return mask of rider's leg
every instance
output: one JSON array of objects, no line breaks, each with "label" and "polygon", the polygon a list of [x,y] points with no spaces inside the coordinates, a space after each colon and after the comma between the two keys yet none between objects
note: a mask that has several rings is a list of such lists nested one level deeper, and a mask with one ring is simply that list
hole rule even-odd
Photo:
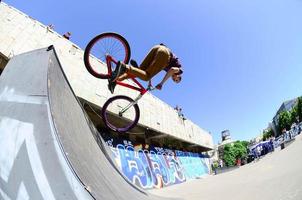
[{"label": "rider's leg", "polygon": [[[150,50],[144,59],[140,66],[135,66],[133,65],[128,67],[127,71],[128,72],[120,76],[119,77],[117,80],[122,81],[128,78],[133,77],[138,77],[143,80],[147,80],[148,78],[148,76],[145,71],[151,64],[156,54],[159,47],[159,45],[156,45]],[[131,75],[127,74],[130,73],[131,73]],[[132,72],[129,72],[130,71]]]},{"label": "rider's leg", "polygon": [[126,65],[123,63],[121,63],[122,67],[126,69],[126,73],[124,73],[114,80],[122,81],[128,78],[133,77],[137,77],[141,79],[142,80],[147,81],[149,80],[167,66],[170,59],[170,52],[168,48],[164,46],[160,45],[155,45],[149,52],[141,64],[139,68],[128,65]]},{"label": "rider's leg", "polygon": [[142,80],[147,81],[151,79],[152,78],[146,71],[142,70],[139,68],[137,68],[130,66],[128,70],[127,69],[127,73],[131,76],[132,74],[132,76],[140,78]]},{"label": "rider's leg", "polygon": [[109,80],[112,82],[115,82],[120,75],[125,73],[127,70],[126,66],[123,62],[119,61],[118,62],[114,71],[113,71],[111,76]]},{"label": "rider's leg", "polygon": [[[151,49],[151,50],[146,57],[139,68],[136,68],[132,66],[128,66],[127,69],[127,73],[134,76],[139,78],[142,80],[147,81],[149,80],[167,66],[170,58],[170,54],[169,50],[165,47],[160,45],[158,45]],[[125,79],[126,76],[121,77]]]},{"label": "rider's leg", "polygon": [[153,47],[148,53],[140,65],[139,69],[140,67],[140,69],[145,71],[151,64],[153,61],[155,57],[160,46],[158,45],[157,45]]},{"label": "rider's leg", "polygon": [[130,77],[128,73],[125,73],[123,74],[117,78],[118,81],[122,81],[131,77],[131,75]]},{"label": "rider's leg", "polygon": [[[146,69],[151,65],[156,55],[158,50],[160,47],[161,46],[157,45],[153,47],[148,53],[139,67],[131,65],[133,66],[128,65],[127,68],[127,72],[123,74],[117,78],[118,81],[122,81],[131,77],[138,77],[141,79],[146,81],[149,80],[149,77],[147,73],[146,74]],[[131,73],[131,75],[127,74],[130,73]]]},{"label": "rider's leg", "polygon": [[143,80],[148,81],[150,76],[147,72],[138,68],[133,67],[131,66],[127,66],[127,72],[119,76],[116,80],[118,81],[122,81],[129,78],[134,77],[132,78],[137,77]]},{"label": "rider's leg", "polygon": [[167,47],[160,45],[160,47],[157,51],[157,54],[156,54],[154,59],[150,66],[146,69],[146,73],[148,74],[152,77],[159,73],[162,70],[166,67],[168,66],[170,59],[170,52]]}]

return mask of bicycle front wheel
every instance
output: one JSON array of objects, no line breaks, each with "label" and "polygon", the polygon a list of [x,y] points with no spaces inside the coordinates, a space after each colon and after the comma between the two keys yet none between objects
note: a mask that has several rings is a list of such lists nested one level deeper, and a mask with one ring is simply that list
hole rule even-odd
[{"label": "bicycle front wheel", "polygon": [[134,101],[134,100],[129,97],[122,95],[118,95],[113,97],[112,97],[106,101],[102,109],[102,117],[106,126],[112,130],[115,131],[122,133],[126,132],[133,128],[138,122],[140,115],[139,107],[138,106]]},{"label": "bicycle front wheel", "polygon": [[130,45],[124,37],[116,33],[108,32],[107,33],[103,33],[97,36],[90,41],[86,47],[84,53],[84,63],[88,72],[97,78],[105,79],[109,78],[109,74],[108,69],[106,62],[106,55],[110,55],[112,57],[117,61],[123,61],[124,63],[128,63],[131,55]]}]

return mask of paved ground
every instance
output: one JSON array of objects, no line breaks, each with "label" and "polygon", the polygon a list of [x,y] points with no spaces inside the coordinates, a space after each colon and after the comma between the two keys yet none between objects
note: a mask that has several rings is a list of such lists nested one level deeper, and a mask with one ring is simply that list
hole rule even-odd
[{"label": "paved ground", "polygon": [[241,167],[235,170],[214,176],[210,176],[203,179],[199,179],[176,185],[158,190],[152,190],[151,193],[162,196],[169,197],[179,197],[188,200],[244,200],[302,200],[302,133],[295,138],[297,139],[283,150],[277,149],[273,153],[269,154],[258,161]]}]

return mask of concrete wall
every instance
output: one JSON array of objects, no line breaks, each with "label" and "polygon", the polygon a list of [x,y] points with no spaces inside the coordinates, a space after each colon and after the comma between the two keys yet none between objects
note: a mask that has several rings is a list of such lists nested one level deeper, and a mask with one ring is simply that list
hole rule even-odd
[{"label": "concrete wall", "polygon": [[168,186],[185,182],[194,179],[203,177],[210,174],[210,159],[199,153],[195,153],[169,149],[137,143],[135,144],[127,140],[112,138],[108,137],[104,139],[110,147],[113,159],[120,170],[132,183],[142,188],[147,189],[167,187]]},{"label": "concrete wall", "polygon": [[0,75],[2,71],[7,64],[7,61],[3,55],[2,57],[0,53]]},{"label": "concrete wall", "polygon": [[[10,58],[15,55],[32,50],[49,46],[54,45],[58,53],[59,58],[69,81],[76,94],[80,97],[99,106],[103,105],[106,100],[112,96],[107,87],[107,81],[94,78],[86,71],[83,61],[83,50],[54,31],[46,29],[47,27],[31,17],[4,3],[0,3],[0,51],[5,57]],[[182,121],[173,108],[151,94],[146,94],[139,103],[141,113],[141,117],[139,123],[161,132],[182,140],[209,148],[213,148],[213,140],[210,134],[189,120]],[[116,87],[116,94],[125,94],[132,97],[136,97],[137,93],[121,87]]]}]

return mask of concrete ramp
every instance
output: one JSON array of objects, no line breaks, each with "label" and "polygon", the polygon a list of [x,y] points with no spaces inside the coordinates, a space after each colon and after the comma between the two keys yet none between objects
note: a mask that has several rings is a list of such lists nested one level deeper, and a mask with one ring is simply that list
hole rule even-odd
[{"label": "concrete ramp", "polygon": [[120,173],[107,153],[107,148],[102,139],[86,115],[69,84],[66,78],[54,49],[46,48],[33,51],[16,56],[11,59],[0,77],[0,199],[81,199],[126,200],[162,199],[141,190],[132,184]]}]

